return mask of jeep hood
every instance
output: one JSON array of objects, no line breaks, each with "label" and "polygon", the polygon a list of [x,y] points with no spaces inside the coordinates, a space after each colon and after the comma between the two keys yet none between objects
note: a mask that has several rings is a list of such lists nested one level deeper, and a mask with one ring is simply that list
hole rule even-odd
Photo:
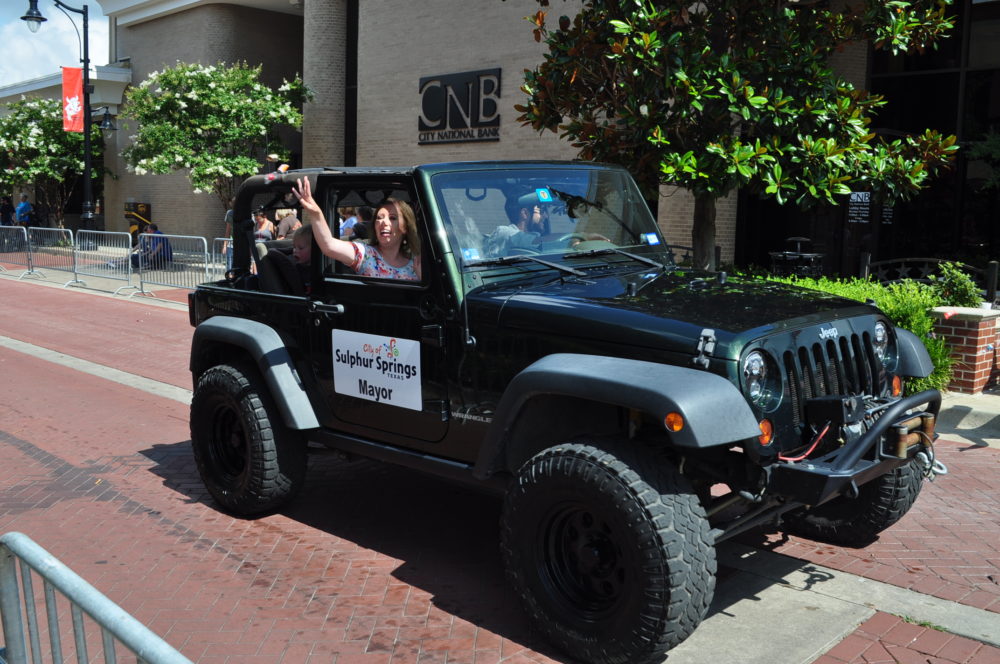
[{"label": "jeep hood", "polygon": [[477,319],[496,317],[493,321],[499,328],[514,332],[551,334],[567,338],[591,339],[645,347],[691,352],[703,329],[712,329],[721,348],[716,349],[716,357],[730,356],[729,347],[735,355],[747,341],[783,329],[797,328],[873,312],[870,306],[832,295],[773,282],[730,277],[723,282],[713,273],[675,270],[671,272],[644,271],[591,277],[554,279],[513,284],[476,291],[470,297],[471,308],[479,310]]}]

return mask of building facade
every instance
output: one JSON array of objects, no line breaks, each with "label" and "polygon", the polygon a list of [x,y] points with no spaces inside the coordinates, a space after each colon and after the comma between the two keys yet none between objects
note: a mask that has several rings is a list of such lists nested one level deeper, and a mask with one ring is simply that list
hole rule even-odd
[{"label": "building facade", "polygon": [[[275,85],[299,73],[316,97],[305,106],[303,130],[283,137],[293,155],[291,166],[408,165],[449,160],[572,159],[576,151],[554,133],[540,134],[517,121],[523,70],[539,65],[546,45],[535,42],[525,17],[539,9],[535,0],[232,0],[96,0],[111,22],[110,69],[128,72],[131,84],[138,84],[152,72],[182,62],[216,63],[242,61],[261,65],[265,82]],[[813,250],[825,254],[825,272],[854,274],[860,250],[898,254],[941,234],[941,224],[961,228],[952,244],[964,244],[971,228],[986,252],[1000,249],[996,205],[971,190],[984,165],[962,160],[952,180],[920,198],[936,201],[933,209],[921,202],[850,224],[845,206],[802,212],[735,193],[717,204],[717,238],[723,263],[766,265],[771,251],[785,249],[788,236],[810,237]],[[933,127],[972,141],[997,124],[1000,101],[1000,0],[955,0],[960,22],[941,59],[871,57],[866,44],[852,45],[834,57],[834,69],[854,85],[901,97],[876,122],[884,135]],[[127,200],[150,203],[153,218],[167,233],[215,236],[222,234],[223,204],[210,194],[194,194],[184,174],[135,176],[117,157],[135,131],[121,118],[118,131],[106,138],[106,165],[116,176],[103,182],[104,229],[121,231],[128,225],[121,213]],[[659,222],[670,243],[690,245],[694,199],[684,191],[663,187],[658,208]],[[572,13],[579,0],[568,0],[557,12]],[[922,233],[900,232],[912,222]],[[962,198],[953,195],[955,188],[970,190]],[[926,93],[937,84],[946,94]],[[935,124],[951,112],[954,121]],[[276,166],[262,161],[262,170]],[[9,90],[0,89],[1,103]]]}]

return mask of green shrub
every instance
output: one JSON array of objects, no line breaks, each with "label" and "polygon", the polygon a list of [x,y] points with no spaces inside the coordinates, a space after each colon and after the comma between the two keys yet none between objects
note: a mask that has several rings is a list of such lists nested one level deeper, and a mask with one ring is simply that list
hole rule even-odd
[{"label": "green shrub", "polygon": [[940,297],[944,305],[962,307],[979,307],[983,299],[979,288],[970,276],[954,263],[950,262],[944,262],[939,265],[939,276],[932,277],[932,285]]},{"label": "green shrub", "polygon": [[876,284],[882,291],[878,297],[873,298],[876,304],[890,319],[894,324],[909,330],[925,341],[932,337],[934,320],[930,312],[935,307],[942,306],[943,302],[937,291],[930,285],[908,280],[882,285]]},{"label": "green shrub", "polygon": [[[822,277],[817,279],[796,277],[768,277],[772,280],[821,291],[862,302],[873,301],[886,315],[894,325],[913,332],[923,343],[927,349],[934,366],[931,376],[921,379],[910,379],[907,384],[907,393],[913,393],[932,388],[945,390],[952,377],[954,360],[944,339],[935,336],[933,332],[934,320],[930,310],[946,303],[938,283],[926,284],[910,280],[905,280],[884,285],[869,279],[852,278],[837,280]],[[961,282],[959,278],[951,276],[949,283]],[[958,293],[957,286],[951,293]]]}]

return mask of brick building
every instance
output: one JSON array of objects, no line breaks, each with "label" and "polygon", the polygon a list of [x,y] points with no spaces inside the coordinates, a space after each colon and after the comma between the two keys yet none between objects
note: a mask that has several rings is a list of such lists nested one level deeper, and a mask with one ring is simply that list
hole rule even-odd
[{"label": "brick building", "polygon": [[[316,98],[305,107],[303,131],[283,137],[293,153],[292,166],[401,165],[464,159],[572,158],[576,152],[553,133],[540,134],[518,123],[514,105],[522,102],[522,70],[538,65],[545,47],[534,41],[525,16],[539,9],[535,0],[378,0],[234,0],[225,4],[208,0],[96,0],[111,22],[109,65],[104,74],[124,71],[134,85],[153,72],[181,61],[208,64],[239,61],[263,65],[264,79],[273,85],[300,72]],[[943,122],[941,130],[974,139],[999,121],[1000,103],[1000,0],[955,0],[960,19],[950,59],[872,58],[866,44],[857,44],[836,55],[834,69],[857,86],[903,95],[923,90],[908,84],[928,73],[956,81],[959,103],[951,96],[940,96],[923,117],[912,99],[886,117],[885,133]],[[914,244],[914,237],[885,224],[877,214],[868,225],[848,225],[843,206],[806,214],[735,193],[717,205],[717,239],[724,263],[767,264],[769,251],[783,248],[786,237],[797,235],[813,238],[812,250],[824,253],[826,272],[854,273],[860,248],[871,247],[880,258]],[[152,204],[152,216],[168,233],[216,236],[222,232],[222,206],[211,194],[194,195],[184,175],[135,176],[116,157],[132,133],[123,119],[119,131],[106,140],[107,166],[120,177],[103,182],[104,229],[121,230],[127,225],[120,212],[128,198]],[[971,231],[976,246],[1000,251],[1000,232],[968,210],[971,201],[997,214],[997,199],[983,203],[970,188],[983,169],[962,159],[950,185],[969,194],[937,206],[936,224],[923,222],[918,246],[939,235],[942,222],[959,229],[948,240],[955,249],[968,246]],[[684,191],[663,188],[657,215],[669,242],[689,245],[694,200]],[[448,133],[456,125],[438,106],[456,88],[472,83],[478,97],[470,105],[452,104],[452,113],[464,113],[466,124],[478,124],[474,142],[447,142],[462,135]],[[962,113],[978,118],[973,135],[962,135]],[[0,89],[0,102],[10,99],[13,86]],[[93,103],[117,108],[120,98]],[[570,13],[575,0],[569,0],[564,11]],[[967,80],[976,88],[966,93]],[[908,210],[922,210],[919,202]]]}]

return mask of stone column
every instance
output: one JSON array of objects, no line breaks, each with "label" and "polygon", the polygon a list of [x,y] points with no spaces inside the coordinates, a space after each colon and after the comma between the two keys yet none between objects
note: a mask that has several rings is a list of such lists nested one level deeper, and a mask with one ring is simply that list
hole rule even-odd
[{"label": "stone column", "polygon": [[303,124],[303,167],[339,166],[344,164],[344,106],[346,79],[347,0],[306,0],[304,5],[303,50],[303,81],[314,93],[314,100],[305,105]]}]

